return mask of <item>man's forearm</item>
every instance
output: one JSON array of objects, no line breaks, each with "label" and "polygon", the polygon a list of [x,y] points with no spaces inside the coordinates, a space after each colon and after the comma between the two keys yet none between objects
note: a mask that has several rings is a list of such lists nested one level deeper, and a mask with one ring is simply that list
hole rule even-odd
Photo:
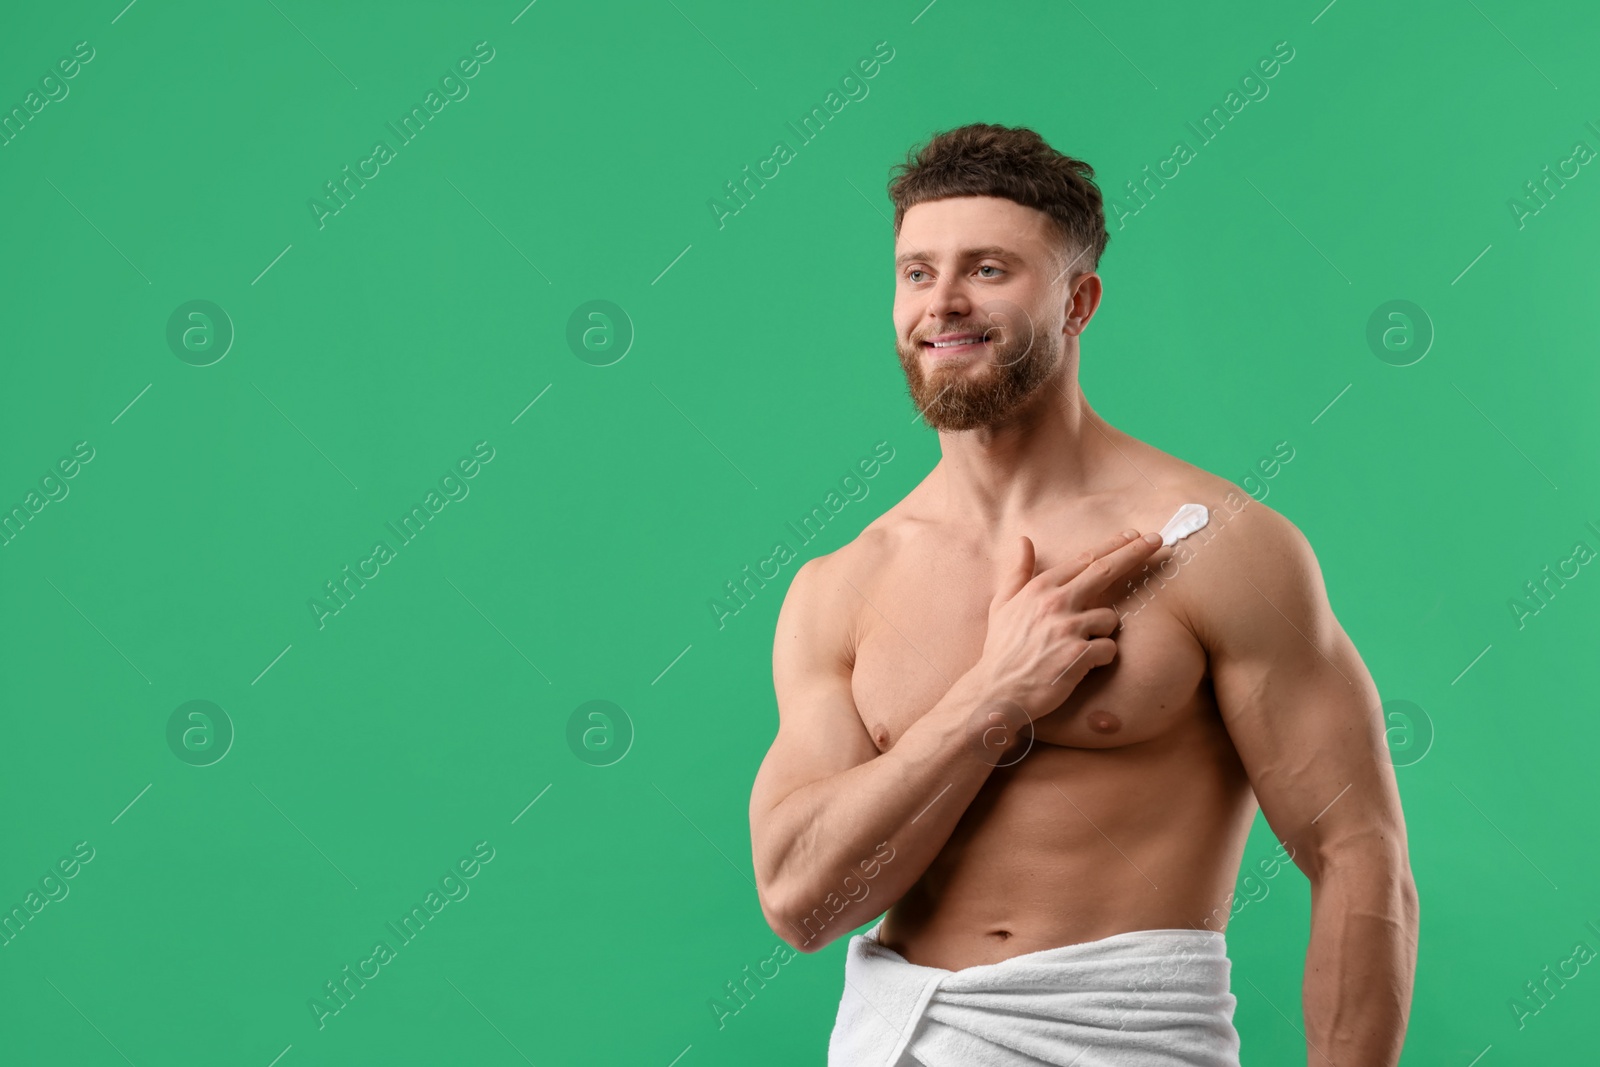
[{"label": "man's forearm", "polygon": [[775,902],[776,932],[801,951],[815,951],[889,908],[923,875],[994,767],[1016,743],[1019,724],[1014,717],[989,723],[988,748],[983,745],[987,698],[980,683],[969,673],[963,677],[884,754],[846,771],[798,789],[774,807],[756,862],[768,876],[769,898]]},{"label": "man's forearm", "polygon": [[1392,1067],[1399,1062],[1411,1003],[1418,933],[1418,901],[1409,866],[1403,858],[1362,856],[1328,862],[1322,874],[1312,882],[1312,922],[1303,989],[1303,1006],[1308,1044],[1307,1061],[1311,1067]]}]

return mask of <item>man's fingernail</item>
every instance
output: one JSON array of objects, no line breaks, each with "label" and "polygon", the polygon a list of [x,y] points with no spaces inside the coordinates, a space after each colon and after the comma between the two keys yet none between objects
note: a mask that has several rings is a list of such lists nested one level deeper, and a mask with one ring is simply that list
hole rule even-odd
[{"label": "man's fingernail", "polygon": [[1160,545],[1163,539],[1159,533],[1153,532],[1144,535],[1143,540],[1147,543],[1153,545]]},{"label": "man's fingernail", "polygon": [[1128,539],[1134,538],[1138,535],[1136,530],[1132,529],[1128,529],[1123,532],[1121,536]]}]

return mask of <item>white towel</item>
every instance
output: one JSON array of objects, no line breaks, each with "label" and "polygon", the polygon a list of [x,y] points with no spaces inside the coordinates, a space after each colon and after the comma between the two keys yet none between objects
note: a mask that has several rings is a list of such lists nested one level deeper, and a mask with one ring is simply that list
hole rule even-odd
[{"label": "white towel", "polygon": [[1095,941],[1052,948],[955,971],[913,964],[877,941],[882,920],[869,931],[851,937],[846,959],[844,992],[829,1045],[828,1067],[1009,1067],[1044,1064],[1077,1067],[1239,1067],[1239,1039],[1232,1022],[1236,1000],[1229,990],[1230,964],[1221,932],[1168,929],[1130,931]]}]

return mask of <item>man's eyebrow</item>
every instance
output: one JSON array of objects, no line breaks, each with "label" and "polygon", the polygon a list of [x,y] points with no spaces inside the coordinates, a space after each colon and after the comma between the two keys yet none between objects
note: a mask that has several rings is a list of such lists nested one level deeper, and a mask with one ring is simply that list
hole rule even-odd
[{"label": "man's eyebrow", "polygon": [[[1021,258],[1020,254],[1001,246],[991,245],[960,250],[957,254],[958,259],[982,258],[988,256],[1017,259]],[[931,260],[935,258],[934,254],[926,251],[909,251],[897,256],[895,262],[897,267],[916,260]]]}]

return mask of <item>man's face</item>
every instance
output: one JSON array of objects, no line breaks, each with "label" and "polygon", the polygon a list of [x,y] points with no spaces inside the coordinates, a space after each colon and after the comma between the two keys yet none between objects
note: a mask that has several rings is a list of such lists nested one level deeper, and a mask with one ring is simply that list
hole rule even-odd
[{"label": "man's face", "polygon": [[954,197],[917,204],[905,212],[895,248],[897,277],[893,313],[897,334],[897,349],[913,400],[929,425],[944,432],[1002,425],[1050,377],[1060,364],[1067,284],[1075,275],[1061,276],[1045,213],[1000,197]]}]

